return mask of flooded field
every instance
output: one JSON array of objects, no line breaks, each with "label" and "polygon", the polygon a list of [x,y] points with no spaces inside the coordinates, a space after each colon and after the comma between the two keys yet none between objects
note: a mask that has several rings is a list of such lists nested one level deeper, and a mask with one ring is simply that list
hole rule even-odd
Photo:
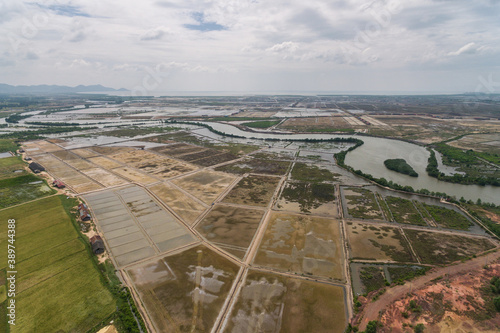
[{"label": "flooded field", "polygon": [[192,225],[201,213],[208,207],[197,200],[186,194],[169,183],[163,182],[159,184],[154,185],[149,188],[155,195],[176,213],[186,222],[191,225]]},{"label": "flooded field", "polygon": [[119,267],[148,257],[198,241],[186,228],[169,213],[158,205],[142,188],[135,186],[130,186],[121,189],[104,191],[83,196],[90,205],[97,221],[99,228],[103,232],[110,251]]},{"label": "flooded field", "polygon": [[216,205],[195,229],[209,241],[218,246],[229,251],[232,249],[237,250],[236,255],[246,251],[251,242],[264,214],[263,210],[248,209],[222,205]]},{"label": "flooded field", "polygon": [[436,265],[441,265],[450,263],[477,254],[495,247],[490,239],[482,237],[471,237],[454,234],[422,231],[406,229],[405,232],[409,239],[416,253],[419,257],[422,263]]},{"label": "flooded field", "polygon": [[151,318],[155,327],[158,332],[210,332],[228,294],[238,269],[236,265],[204,247],[200,246],[186,251],[151,262],[138,265],[128,270],[127,273],[131,278],[139,295]]},{"label": "flooded field", "polygon": [[383,226],[377,226],[366,224],[349,222],[346,224],[352,259],[383,261],[410,262],[414,262],[415,260],[412,255],[408,244],[398,228]]},{"label": "flooded field", "polygon": [[185,190],[207,204],[211,204],[237,177],[225,173],[208,170],[204,170],[199,172],[173,180],[172,182]]},{"label": "flooded field", "polygon": [[250,175],[240,180],[223,199],[223,202],[245,205],[267,207],[273,195],[281,178],[255,175]]},{"label": "flooded field", "polygon": [[306,182],[288,181],[285,185],[278,201],[274,208],[281,210],[315,214],[329,216],[338,217],[338,212],[335,197],[335,186],[331,184],[321,183],[312,183]]},{"label": "flooded field", "polygon": [[288,332],[326,332],[339,333],[344,332],[347,324],[344,299],[344,291],[342,287],[335,286],[261,272],[250,271],[225,326],[224,332],[242,333],[247,332],[267,332],[271,333]]},{"label": "flooded field", "polygon": [[343,267],[344,257],[342,246],[342,238],[340,232],[340,226],[337,220],[308,216],[273,213],[270,218],[268,226],[260,245],[258,252],[254,261],[254,264],[284,271],[319,276],[339,280],[344,280],[345,276]]},{"label": "flooded field", "polygon": [[373,220],[385,220],[381,211],[374,193],[371,191],[364,188],[357,188],[343,187],[341,189],[342,193],[344,210],[344,214],[352,218],[366,219]]}]

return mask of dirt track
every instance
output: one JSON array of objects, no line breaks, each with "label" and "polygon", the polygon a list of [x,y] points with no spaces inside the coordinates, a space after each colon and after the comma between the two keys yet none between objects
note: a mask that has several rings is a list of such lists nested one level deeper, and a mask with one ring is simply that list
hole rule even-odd
[{"label": "dirt track", "polygon": [[360,331],[364,330],[368,322],[379,318],[379,312],[383,310],[392,303],[399,299],[410,291],[410,289],[419,289],[428,283],[432,280],[445,274],[452,275],[458,274],[464,272],[477,270],[489,262],[500,259],[500,248],[496,248],[496,252],[490,253],[486,256],[478,257],[464,263],[460,263],[456,265],[432,270],[423,276],[406,283],[405,285],[397,286],[389,289],[374,302],[368,303],[359,314],[354,317],[352,321],[353,325],[359,326]]}]

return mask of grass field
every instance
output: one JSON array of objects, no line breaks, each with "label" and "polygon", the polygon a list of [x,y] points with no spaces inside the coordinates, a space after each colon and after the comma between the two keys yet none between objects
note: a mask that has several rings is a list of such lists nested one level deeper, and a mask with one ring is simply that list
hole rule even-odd
[{"label": "grass field", "polygon": [[235,174],[256,173],[274,175],[283,175],[287,172],[290,162],[284,161],[278,161],[258,159],[247,159],[247,160],[236,162],[219,167],[214,170],[227,172]]},{"label": "grass field", "polygon": [[400,223],[418,225],[426,226],[426,223],[420,214],[411,201],[403,198],[389,196],[389,197],[384,198],[396,222]]},{"label": "grass field", "polygon": [[351,253],[352,259],[372,260],[406,262],[413,262],[414,260],[409,249],[409,246],[401,234],[398,228],[387,227],[383,226],[378,227],[372,225],[347,222],[347,232],[351,249]]},{"label": "grass field", "polygon": [[346,320],[343,289],[340,287],[266,273],[250,271],[248,275],[226,325],[224,332],[240,333],[251,332],[324,332],[343,333],[347,324]]},{"label": "grass field", "polygon": [[347,212],[351,217],[356,218],[366,219],[383,220],[383,216],[380,210],[373,192],[366,189],[360,188],[344,188],[343,191],[346,200]]},{"label": "grass field", "polygon": [[367,265],[360,268],[360,279],[364,287],[365,294],[372,291],[377,290],[381,288],[385,285],[385,279],[382,267],[376,266],[369,266]]},{"label": "grass field", "polygon": [[[96,268],[92,262],[83,240],[79,237],[64,207],[68,208],[76,202],[63,196],[55,196],[2,211],[0,215],[0,220],[16,219],[16,254],[17,284],[16,303],[17,315],[16,326],[11,326],[11,332],[86,332],[100,323],[114,312],[116,303],[113,296],[104,285]],[[0,248],[7,248],[7,238],[6,223],[0,230]],[[7,266],[6,258],[3,254],[0,263],[1,269]]]},{"label": "grass field", "polygon": [[249,175],[238,182],[224,198],[223,202],[255,206],[260,206],[264,207],[268,205],[278,184],[280,179],[276,177],[261,176],[255,175]]},{"label": "grass field", "polygon": [[292,170],[291,175],[294,180],[298,180],[312,182],[335,181],[338,174],[335,174],[326,169],[317,167],[318,166],[301,163],[295,163],[295,164]]},{"label": "grass field", "polygon": [[56,193],[56,191],[48,186],[45,181],[31,174],[18,177],[0,180],[0,209],[1,209],[33,200]]},{"label": "grass field", "polygon": [[19,148],[17,144],[15,144],[13,140],[9,139],[0,139],[0,153],[3,152],[7,152],[9,151],[14,152]]},{"label": "grass field", "polygon": [[424,264],[441,265],[453,262],[473,255],[485,251],[494,247],[492,243],[486,238],[469,237],[463,236],[429,232],[407,229],[405,232],[418,256]]},{"label": "grass field", "polygon": [[334,204],[335,198],[335,186],[331,184],[325,183],[295,182],[287,182],[287,183],[282,192],[278,204],[278,208],[286,210],[299,211],[303,213],[314,213],[337,216],[337,211]]},{"label": "grass field", "polygon": [[0,159],[0,180],[10,178],[21,176],[27,174],[25,167],[28,165],[22,161],[21,157],[15,156],[11,157],[3,158]]},{"label": "grass field", "polygon": [[276,125],[282,121],[280,120],[264,120],[260,121],[256,121],[243,123],[241,125],[253,128],[268,128],[273,126]]},{"label": "grass field", "polygon": [[439,206],[423,204],[426,211],[430,214],[437,224],[445,228],[448,228],[462,230],[468,230],[473,224],[462,214],[454,210]]}]

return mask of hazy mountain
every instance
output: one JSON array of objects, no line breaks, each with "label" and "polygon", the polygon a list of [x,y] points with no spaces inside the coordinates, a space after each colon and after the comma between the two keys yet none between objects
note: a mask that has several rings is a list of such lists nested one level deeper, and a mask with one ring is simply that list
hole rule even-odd
[{"label": "hazy mountain", "polygon": [[90,85],[86,86],[82,85],[79,85],[75,87],[54,85],[33,85],[29,86],[23,85],[16,86],[5,84],[0,84],[0,94],[47,94],[68,93],[101,92],[126,91],[126,89],[122,88],[118,90],[100,85]]}]

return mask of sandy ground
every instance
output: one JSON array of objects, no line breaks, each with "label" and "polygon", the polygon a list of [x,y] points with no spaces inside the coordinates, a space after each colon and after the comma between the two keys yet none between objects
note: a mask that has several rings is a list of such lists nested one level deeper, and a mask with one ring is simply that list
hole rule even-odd
[{"label": "sandy ground", "polygon": [[114,325],[110,325],[108,326],[107,326],[98,331],[97,333],[118,333],[118,331]]},{"label": "sandy ground", "polygon": [[[369,299],[359,298],[364,305],[362,309],[352,320],[353,326],[359,326],[359,330],[364,330],[369,321],[379,319],[386,322],[387,326],[392,324],[397,318],[391,319],[391,313],[396,317],[393,307],[403,306],[418,294],[423,295],[429,292],[433,292],[433,288],[437,285],[434,280],[445,275],[450,276],[450,280],[454,282],[453,287],[449,288],[447,297],[462,296],[467,301],[466,288],[478,288],[485,281],[484,277],[488,274],[480,275],[480,272],[484,272],[483,266],[487,263],[497,262],[500,257],[500,252],[497,248],[496,252],[488,254],[487,256],[481,256],[466,262],[447,267],[434,269],[425,275],[403,285],[390,288],[375,301],[369,300],[374,294],[368,295]],[[500,264],[496,263],[494,267],[491,274],[500,274]],[[402,329],[398,330],[387,330],[384,332],[405,332]],[[451,332],[472,332],[469,330],[460,330],[458,329]],[[411,288],[413,296],[406,298]],[[379,317],[381,311],[385,311],[381,319]],[[445,325],[447,324],[438,322],[434,325]],[[475,283],[476,278],[482,283]],[[444,321],[449,320],[445,314]],[[431,332],[442,332],[439,329]],[[453,323],[456,322],[450,314]],[[467,317],[461,319],[467,321]],[[463,278],[468,282],[462,281]],[[460,307],[467,304],[463,303]],[[477,292],[473,294],[477,296]]]}]

